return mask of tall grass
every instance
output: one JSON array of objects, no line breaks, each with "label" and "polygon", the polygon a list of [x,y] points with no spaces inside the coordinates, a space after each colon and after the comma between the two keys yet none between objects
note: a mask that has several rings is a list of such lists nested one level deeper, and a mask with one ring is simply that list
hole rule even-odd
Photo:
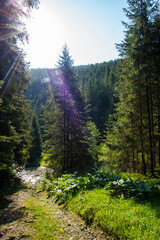
[{"label": "tall grass", "polygon": [[88,173],[86,176],[78,176],[77,174],[69,175],[64,175],[60,178],[45,182],[44,186],[47,191],[49,196],[54,196],[56,201],[62,203],[66,202],[73,211],[82,216],[89,225],[93,223],[99,226],[113,236],[119,239],[125,239],[129,240],[133,239],[150,240],[156,240],[160,239],[160,192],[158,189],[160,183],[155,179],[143,178],[141,182],[140,176],[133,176],[133,174],[129,180],[127,175],[116,176],[112,174],[106,174],[103,170],[92,175]]},{"label": "tall grass", "polygon": [[76,196],[69,199],[67,203],[72,210],[83,217],[88,224],[94,222],[113,236],[122,239],[126,239],[131,240],[135,239],[146,240],[156,240],[160,239],[160,209],[156,208],[154,209],[150,203],[144,203],[142,204],[137,202],[133,199],[126,199],[111,197],[109,193],[104,190],[95,189],[93,190],[89,190],[84,193],[80,193]]}]

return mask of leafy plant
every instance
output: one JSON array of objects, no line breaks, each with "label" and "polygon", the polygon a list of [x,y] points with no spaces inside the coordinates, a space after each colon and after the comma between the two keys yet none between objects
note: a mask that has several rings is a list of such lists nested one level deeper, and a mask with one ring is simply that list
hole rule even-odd
[{"label": "leafy plant", "polygon": [[59,200],[62,202],[66,201],[71,195],[72,197],[77,194],[78,192],[92,189],[97,188],[102,188],[108,183],[111,181],[116,181],[120,179],[120,177],[119,176],[115,176],[111,174],[106,174],[105,172],[99,171],[94,174],[87,173],[86,176],[78,176],[78,173],[76,172],[73,174],[66,174],[59,178],[47,183],[46,185],[46,189],[48,193],[49,196],[55,195],[55,202]]},{"label": "leafy plant", "polygon": [[125,180],[121,179],[122,180],[113,181],[106,185],[104,189],[109,190],[110,190],[111,195],[118,196],[120,196],[124,198],[129,197],[145,198],[146,199],[152,193],[157,191],[158,189],[157,187],[147,184],[141,181],[134,181],[130,179]]},{"label": "leafy plant", "polygon": [[101,189],[103,188],[108,191],[109,189],[110,194],[113,196],[125,198],[130,197],[134,197],[142,199],[146,199],[154,193],[157,193],[158,189],[158,188],[155,183],[151,185],[139,180],[140,181],[134,181],[131,179],[121,179],[121,177],[120,176],[116,176],[112,174],[107,174],[103,171],[98,171],[94,174],[87,173],[86,176],[79,176],[77,172],[73,174],[66,174],[61,176],[61,177],[54,180],[44,182],[44,189],[46,189],[48,193],[48,196],[55,196],[54,202],[60,201],[58,202],[63,203],[69,198],[74,196],[80,192],[82,192],[82,193],[87,190],[96,189]]}]

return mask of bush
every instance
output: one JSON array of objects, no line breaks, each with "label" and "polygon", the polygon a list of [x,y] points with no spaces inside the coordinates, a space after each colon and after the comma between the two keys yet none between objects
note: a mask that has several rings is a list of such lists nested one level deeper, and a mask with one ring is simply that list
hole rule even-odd
[{"label": "bush", "polygon": [[118,196],[120,196],[124,198],[129,197],[143,198],[146,199],[153,193],[159,190],[158,189],[158,188],[154,186],[147,184],[141,181],[134,181],[130,179],[125,180],[121,179],[121,180],[111,182],[104,187],[105,190],[110,190],[111,195]]},{"label": "bush", "polygon": [[106,174],[105,172],[99,171],[92,175],[89,173],[86,174],[86,176],[78,176],[78,173],[76,172],[73,174],[66,174],[59,178],[47,183],[46,185],[46,189],[48,192],[48,196],[54,195],[55,197],[55,201],[61,200],[61,202],[62,202],[66,201],[69,196],[73,196],[77,194],[78,192],[95,188],[102,188],[108,183],[111,181],[115,181],[120,179],[120,177],[119,176],[115,176],[111,174]]},{"label": "bush", "polygon": [[55,201],[59,201],[59,199],[62,203],[66,201],[69,197],[73,197],[74,196],[78,193],[82,191],[88,190],[95,189],[95,188],[100,189],[104,188],[105,190],[109,190],[111,195],[113,196],[125,198],[129,197],[133,197],[142,199],[146,199],[155,193],[157,193],[158,189],[156,186],[150,185],[141,181],[134,181],[131,179],[123,179],[122,180],[120,176],[115,176],[112,174],[107,174],[103,171],[99,171],[94,174],[87,173],[86,176],[79,176],[76,171],[76,173],[72,174],[66,174],[61,176],[61,177],[54,180],[49,181],[45,184],[45,188],[47,191],[49,196],[55,195]]}]

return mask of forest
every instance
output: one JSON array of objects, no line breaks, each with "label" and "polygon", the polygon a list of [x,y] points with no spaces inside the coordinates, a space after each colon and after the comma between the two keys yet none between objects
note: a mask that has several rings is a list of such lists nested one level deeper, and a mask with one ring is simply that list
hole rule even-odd
[{"label": "forest", "polygon": [[[84,171],[102,166],[111,171],[118,171],[139,173],[149,175],[159,174],[160,164],[160,104],[159,93],[160,89],[159,82],[159,8],[156,1],[148,1],[133,3],[129,0],[129,8],[124,10],[129,22],[124,24],[126,29],[125,37],[122,43],[116,45],[121,57],[121,59],[107,62],[75,67],[66,44],[57,62],[57,69],[35,69],[27,70],[26,65],[23,61],[23,54],[16,44],[17,39],[23,40],[25,33],[10,39],[1,41],[3,52],[1,66],[1,111],[1,132],[0,137],[1,171],[12,175],[12,164],[33,165],[40,160],[55,170],[55,174],[61,174],[65,172]],[[14,43],[15,50],[11,51],[11,47]],[[9,20],[2,16],[2,21]]]},{"label": "forest", "polygon": [[[148,182],[142,183],[138,179],[135,185],[135,179],[122,180],[123,176],[140,176],[141,180],[156,178],[159,182],[160,174],[160,73],[159,69],[160,57],[160,10],[159,1],[153,0],[127,0],[128,7],[123,10],[129,22],[123,22],[125,29],[125,36],[122,42],[116,45],[120,58],[107,62],[78,66],[74,66],[69,47],[65,44],[57,62],[57,68],[46,68],[30,69],[24,58],[24,53],[17,43],[27,41],[28,36],[20,19],[27,11],[38,6],[38,1],[24,1],[24,4],[10,3],[13,12],[9,12],[6,0],[1,0],[0,7],[0,22],[3,26],[0,30],[0,141],[0,194],[4,195],[8,188],[15,186],[17,180],[14,172],[15,166],[36,167],[42,165],[53,170],[52,182],[48,186],[46,181],[43,186],[51,197],[54,192],[57,201],[63,203],[68,200],[70,195],[74,196],[82,191],[93,189],[89,197],[96,199],[99,194],[104,200],[104,192],[109,190],[111,195],[115,195],[122,198],[129,197],[146,198],[150,204],[154,198],[150,198],[150,193],[156,194],[158,188],[153,184],[147,186]],[[69,204],[73,211],[78,212],[89,224],[93,221],[94,217],[90,215],[95,208],[84,211],[77,203],[77,198],[73,198]],[[146,235],[142,238],[126,235],[131,233],[119,232],[116,227],[109,232],[115,236],[125,236],[119,239],[157,239],[159,232],[150,238]],[[87,191],[81,203],[87,206],[86,200],[89,193]],[[102,228],[106,228],[104,221],[96,220],[101,222]],[[102,217],[95,214],[98,220]],[[159,202],[152,204],[156,207]],[[54,180],[56,177],[60,182]]]}]

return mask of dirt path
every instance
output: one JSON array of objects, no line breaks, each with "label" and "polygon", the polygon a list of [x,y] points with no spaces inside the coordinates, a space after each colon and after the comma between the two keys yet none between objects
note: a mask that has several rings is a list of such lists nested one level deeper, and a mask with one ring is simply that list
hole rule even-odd
[{"label": "dirt path", "polygon": [[[80,240],[85,240],[83,239],[91,240],[95,240],[114,239],[106,235],[103,231],[99,231],[89,227],[78,217],[64,208],[64,206],[59,206],[53,203],[52,199],[48,199],[44,192],[35,192],[37,191],[32,189],[24,188],[19,191],[12,194],[7,197],[7,201],[8,205],[4,209],[0,211],[0,239],[4,240],[33,239],[47,239]],[[39,217],[40,213],[36,213],[36,208],[42,210],[42,222],[40,222]],[[49,225],[52,228],[54,222],[55,228],[52,230],[51,228],[51,235],[46,235],[48,234],[47,229]],[[46,222],[46,226],[43,227],[43,222]],[[46,227],[46,232],[44,231]]]}]

